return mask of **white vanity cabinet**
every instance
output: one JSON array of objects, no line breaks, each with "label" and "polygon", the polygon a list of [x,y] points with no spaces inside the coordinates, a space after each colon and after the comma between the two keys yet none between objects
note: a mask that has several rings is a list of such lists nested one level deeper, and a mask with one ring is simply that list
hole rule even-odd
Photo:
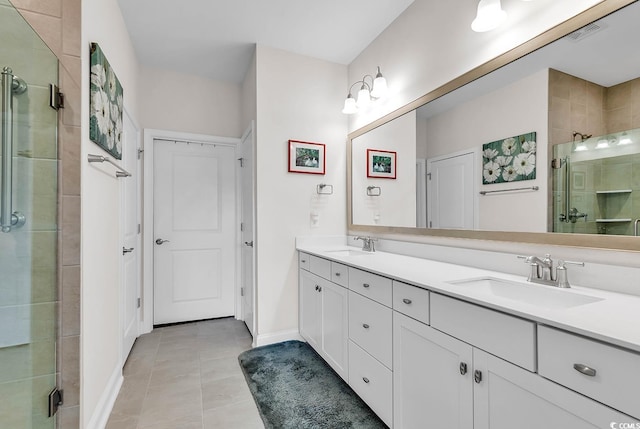
[{"label": "white vanity cabinet", "polygon": [[[300,334],[325,360],[344,380],[348,381],[348,289],[316,274],[312,271],[319,268],[318,272],[330,277],[332,276],[331,262],[311,255],[301,254],[299,276],[299,308]],[[307,266],[302,263],[303,259],[311,261]],[[312,270],[308,272],[305,266]],[[334,269],[333,273],[338,272]]]}]

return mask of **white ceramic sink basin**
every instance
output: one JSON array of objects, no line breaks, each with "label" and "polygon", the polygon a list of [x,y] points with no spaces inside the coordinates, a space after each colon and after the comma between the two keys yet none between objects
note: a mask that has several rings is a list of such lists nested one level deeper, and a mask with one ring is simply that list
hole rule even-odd
[{"label": "white ceramic sink basin", "polygon": [[353,249],[355,250],[335,250],[329,251],[327,252],[337,256],[361,256],[370,255],[374,253],[372,252],[366,252],[361,250],[357,250]]},{"label": "white ceramic sink basin", "polygon": [[557,289],[552,286],[548,286],[531,283],[523,283],[489,277],[469,279],[457,281],[448,282],[453,285],[469,288],[495,296],[540,307],[559,309],[564,308],[569,308],[602,301],[602,298],[595,297],[582,294],[575,292],[570,289]]}]

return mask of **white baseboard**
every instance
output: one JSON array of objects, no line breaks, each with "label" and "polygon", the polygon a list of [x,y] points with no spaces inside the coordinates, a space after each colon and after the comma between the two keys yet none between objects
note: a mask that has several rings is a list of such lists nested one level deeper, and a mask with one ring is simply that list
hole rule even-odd
[{"label": "white baseboard", "polygon": [[123,382],[122,368],[118,365],[114,370],[106,386],[90,419],[85,428],[90,429],[99,428],[103,429],[105,428],[114,405]]},{"label": "white baseboard", "polygon": [[300,335],[297,329],[292,330],[287,330],[264,334],[258,334],[254,342],[255,342],[254,347],[262,346],[275,343],[292,340],[305,341]]}]

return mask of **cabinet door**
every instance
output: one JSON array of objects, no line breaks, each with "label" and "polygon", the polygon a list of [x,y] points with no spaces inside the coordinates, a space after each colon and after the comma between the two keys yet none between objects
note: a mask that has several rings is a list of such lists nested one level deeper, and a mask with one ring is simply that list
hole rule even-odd
[{"label": "cabinet door", "polygon": [[325,359],[332,367],[343,379],[347,380],[348,376],[347,370],[348,366],[348,339],[347,296],[348,290],[340,286],[329,282],[325,281],[320,283],[321,289],[320,295],[322,302],[321,308],[322,320],[322,353]]},{"label": "cabinet door", "polygon": [[[469,429],[473,428],[473,386],[472,377],[473,367],[471,346],[397,312],[394,312],[393,358],[394,398],[394,427],[403,429],[422,428],[461,428]],[[461,371],[461,363],[466,365],[467,371]]]},{"label": "cabinet door", "polygon": [[515,427],[519,429],[599,429],[613,427],[612,422],[623,423],[637,422],[632,418],[618,412],[588,398],[545,379],[539,376],[477,349],[473,350],[474,369],[482,372],[480,383],[474,383],[474,407],[475,429],[511,429]]},{"label": "cabinet door", "polygon": [[320,284],[323,279],[307,271],[299,270],[299,303],[300,307],[299,311],[300,331],[301,336],[306,339],[311,346],[321,354],[321,316],[320,311],[321,305]]}]

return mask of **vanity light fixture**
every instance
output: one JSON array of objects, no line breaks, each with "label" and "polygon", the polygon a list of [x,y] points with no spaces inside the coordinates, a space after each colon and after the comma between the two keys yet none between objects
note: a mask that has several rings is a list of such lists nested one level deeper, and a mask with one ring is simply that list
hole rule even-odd
[{"label": "vanity light fixture", "polygon": [[[366,75],[360,80],[351,85],[348,95],[345,101],[342,113],[347,114],[352,114],[357,113],[359,109],[364,107],[369,104],[372,100],[378,99],[386,95],[388,89],[386,81],[380,70],[378,65],[375,78],[370,75]],[[351,91],[357,84],[362,84],[357,94],[357,101],[353,96]],[[367,77],[371,81],[370,85],[367,81]]]},{"label": "vanity light fixture", "polygon": [[476,32],[484,32],[492,30],[496,28],[506,20],[507,16],[506,12],[502,9],[500,0],[480,0],[477,9],[477,15],[471,25],[472,30]]}]

